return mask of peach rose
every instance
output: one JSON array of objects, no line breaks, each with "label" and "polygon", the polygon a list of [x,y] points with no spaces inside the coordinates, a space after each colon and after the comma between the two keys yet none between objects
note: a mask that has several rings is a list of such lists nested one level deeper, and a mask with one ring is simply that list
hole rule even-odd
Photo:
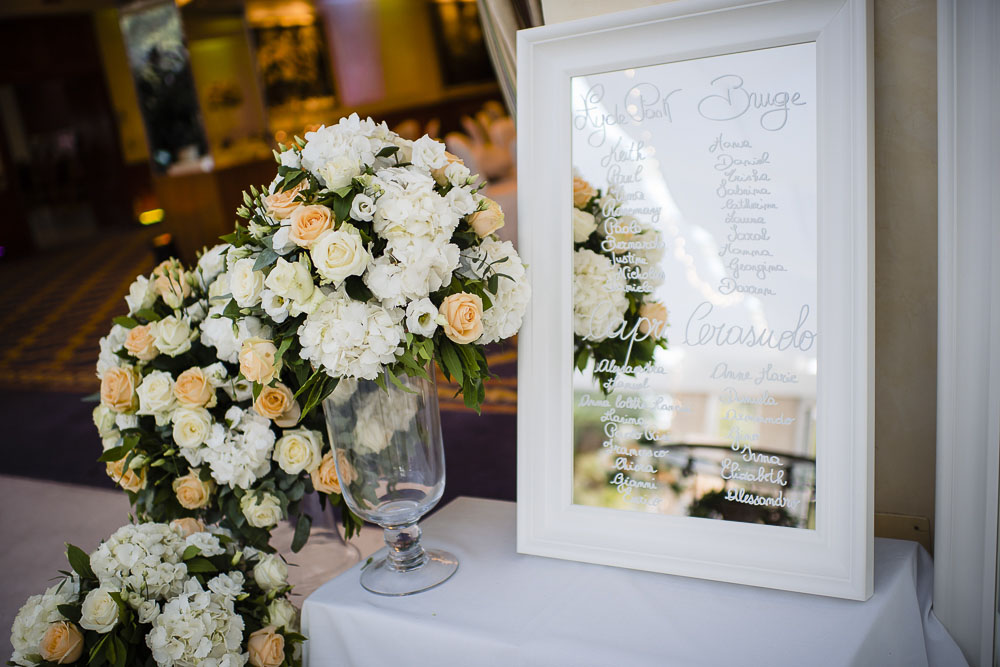
[{"label": "peach rose", "polygon": [[284,643],[284,637],[276,632],[275,626],[267,626],[252,633],[248,640],[249,662],[255,667],[277,667],[285,660]]},{"label": "peach rose", "polygon": [[446,336],[455,343],[465,344],[473,342],[481,336],[483,331],[482,316],[482,299],[477,295],[462,292],[448,296],[444,300],[439,311],[445,318],[446,322],[443,326]]},{"label": "peach rose", "polygon": [[334,493],[341,494],[341,488],[339,480],[337,476],[336,465],[332,454],[328,452],[323,457],[318,468],[311,473],[312,482],[314,487],[318,492],[326,494]]},{"label": "peach rose", "polygon": [[189,517],[183,518],[175,519],[170,522],[170,526],[178,530],[182,537],[187,537],[193,534],[205,531],[204,523],[200,519]]},{"label": "peach rose", "polygon": [[145,488],[147,483],[145,467],[140,467],[138,472],[130,468],[126,469],[124,464],[126,456],[116,461],[106,463],[106,471],[109,477],[119,485],[124,490],[135,493]]},{"label": "peach rose", "polygon": [[294,426],[301,414],[301,409],[298,402],[294,400],[291,390],[284,384],[278,382],[271,386],[264,386],[253,406],[258,414],[272,420],[279,426],[283,428]]},{"label": "peach rose", "polygon": [[119,413],[132,411],[137,407],[136,384],[136,373],[130,368],[112,367],[105,371],[102,377],[100,390],[101,404]]},{"label": "peach rose", "polygon": [[125,349],[135,357],[143,361],[148,361],[154,358],[159,354],[159,350],[155,347],[150,325],[141,325],[133,327],[128,333],[124,345]]},{"label": "peach rose", "polygon": [[463,160],[457,156],[445,150],[444,155],[447,160],[447,163],[441,167],[432,170],[431,175],[439,185],[445,185],[448,181],[445,172],[448,166],[455,163],[462,165],[464,165]]},{"label": "peach rose", "polygon": [[588,182],[582,178],[576,177],[573,180],[573,203],[576,208],[583,208],[597,193],[596,189]]},{"label": "peach rose", "polygon": [[639,312],[640,318],[638,327],[640,332],[644,334],[651,334],[657,338],[663,336],[663,331],[667,323],[668,312],[666,306],[661,303],[652,302],[641,305]]},{"label": "peach rose", "polygon": [[247,380],[267,385],[277,374],[280,369],[275,363],[275,358],[277,351],[276,347],[271,341],[257,337],[251,337],[244,341],[239,355],[240,371]]},{"label": "peach rose", "polygon": [[213,407],[216,402],[215,388],[200,367],[192,367],[182,372],[176,379],[173,390],[176,398],[180,404],[186,407]]},{"label": "peach rose", "polygon": [[175,479],[172,484],[172,488],[180,505],[189,510],[201,509],[210,503],[215,485],[213,481],[204,481],[200,479],[198,468],[192,470],[186,475]]},{"label": "peach rose", "polygon": [[478,210],[470,215],[468,221],[470,226],[480,238],[484,238],[504,226],[504,214],[499,204],[495,201],[488,198],[483,198],[487,205],[486,209]]},{"label": "peach rose", "polygon": [[279,220],[288,218],[295,209],[300,206],[300,202],[296,200],[297,195],[305,189],[308,185],[308,179],[305,179],[294,187],[284,192],[276,192],[263,198],[263,203],[266,210],[275,218]]},{"label": "peach rose", "polygon": [[333,228],[333,212],[325,206],[319,205],[310,205],[308,206],[300,206],[293,211],[290,217],[291,224],[289,232],[289,239],[300,247],[311,248],[322,233]]},{"label": "peach rose", "polygon": [[348,459],[346,452],[342,450],[338,450],[336,454],[336,463],[340,478],[344,480],[344,484],[348,486],[358,479],[358,474]]},{"label": "peach rose", "polygon": [[81,657],[84,646],[84,639],[82,633],[76,625],[68,621],[60,621],[50,624],[42,638],[38,649],[40,657],[45,661],[60,664],[71,664],[75,662]]}]

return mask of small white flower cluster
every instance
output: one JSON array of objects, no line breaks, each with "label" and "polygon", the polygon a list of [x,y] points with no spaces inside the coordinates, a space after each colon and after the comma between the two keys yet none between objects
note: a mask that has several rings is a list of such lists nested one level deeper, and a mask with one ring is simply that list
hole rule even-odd
[{"label": "small white flower cluster", "polygon": [[624,321],[624,316],[628,303],[625,291],[626,283],[609,258],[585,248],[574,252],[574,330],[576,334],[587,340],[598,342],[607,339]]},{"label": "small white flower cluster", "polygon": [[226,426],[217,423],[213,425],[211,433],[202,447],[193,451],[186,449],[182,452],[193,465],[198,465],[202,460],[208,464],[212,476],[217,483],[247,489],[258,479],[269,472],[272,452],[276,437],[270,426],[270,420],[234,405],[225,413]]},{"label": "small white flower cluster", "polygon": [[243,590],[242,575],[237,576],[222,574],[207,582],[207,591],[193,578],[186,581],[181,592],[163,605],[162,611],[155,619],[145,641],[159,667],[185,665],[204,667],[241,667],[247,663],[248,655],[242,651],[244,620],[234,609],[234,600]]},{"label": "small white flower cluster", "polygon": [[39,665],[38,654],[39,645],[46,631],[51,623],[66,620],[58,610],[58,606],[75,602],[79,593],[79,582],[73,577],[51,586],[43,594],[30,596],[16,616],[12,625],[10,639],[13,650],[11,661],[21,665]]},{"label": "small white flower cluster", "polygon": [[[182,561],[182,555],[188,544],[187,540],[176,530],[165,524],[148,523],[122,526],[91,554],[91,567],[102,585],[108,589],[123,592],[123,596],[135,609],[145,600],[163,600],[178,594],[182,589],[187,576],[187,568]],[[215,548],[219,546],[218,539],[213,537]]]}]

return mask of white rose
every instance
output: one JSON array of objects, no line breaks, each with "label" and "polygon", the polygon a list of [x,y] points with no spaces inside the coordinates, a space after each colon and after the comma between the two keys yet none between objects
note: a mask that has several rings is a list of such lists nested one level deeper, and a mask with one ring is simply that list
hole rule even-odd
[{"label": "white rose", "polygon": [[315,288],[312,277],[308,268],[300,262],[289,262],[279,257],[264,282],[265,286],[279,296],[297,303],[306,303],[312,295]]},{"label": "white rose", "polygon": [[374,200],[366,194],[360,193],[353,198],[350,214],[352,218],[362,221],[370,221],[373,219],[375,208]]},{"label": "white rose", "polygon": [[168,356],[175,357],[190,350],[192,341],[196,334],[192,329],[187,318],[181,318],[171,315],[150,325],[155,347],[162,353]]},{"label": "white rose", "polygon": [[174,383],[170,374],[163,371],[152,371],[144,378],[136,391],[139,401],[139,408],[136,414],[156,416],[157,425],[163,425],[167,423],[170,414],[176,406],[176,400],[173,390]]},{"label": "white rose", "polygon": [[406,309],[406,325],[409,332],[419,335],[432,337],[439,324],[437,318],[439,314],[439,310],[429,298],[423,298],[419,300],[410,302]]},{"label": "white rose", "polygon": [[139,275],[129,288],[129,292],[125,299],[129,309],[129,315],[133,315],[141,309],[148,308],[154,303],[156,295],[151,282],[145,276]]},{"label": "white rose", "polygon": [[280,324],[284,322],[289,315],[289,303],[287,299],[278,295],[269,289],[265,289],[262,293],[261,298],[261,305],[267,315],[276,324]]},{"label": "white rose", "polygon": [[206,441],[210,433],[213,422],[211,415],[206,409],[201,407],[193,408],[182,408],[175,410],[172,417],[173,423],[173,428],[172,432],[174,441],[179,447],[188,449],[197,447]]},{"label": "white rose", "polygon": [[281,153],[279,157],[282,166],[298,169],[300,166],[300,158],[297,152],[292,148]]},{"label": "white rose", "polygon": [[316,170],[316,174],[323,180],[327,188],[336,190],[350,185],[354,177],[360,175],[362,170],[361,163],[357,156],[344,153],[334,157]]},{"label": "white rose", "polygon": [[267,623],[276,627],[281,628],[287,631],[295,632],[298,628],[298,611],[294,605],[286,599],[282,598],[277,598],[270,603],[267,608]]},{"label": "white rose", "polygon": [[594,216],[589,212],[574,208],[572,221],[573,227],[573,235],[574,243],[584,243],[597,228],[597,223]]},{"label": "white rose", "polygon": [[446,148],[444,144],[432,139],[427,135],[425,135],[412,143],[411,163],[419,167],[422,167],[430,171],[436,169],[444,167],[448,164],[448,160],[445,154]]},{"label": "white rose", "polygon": [[319,466],[322,456],[322,436],[318,432],[303,428],[284,431],[284,435],[275,443],[273,458],[282,470],[291,475],[297,474],[303,471],[311,472]]},{"label": "white rose", "polygon": [[372,260],[370,253],[364,246],[363,241],[357,229],[349,224],[343,224],[339,229],[326,231],[318,238],[310,253],[315,269],[323,279],[324,284],[331,283],[338,287],[350,275],[362,275]]},{"label": "white rose", "polygon": [[80,626],[86,629],[95,631],[102,634],[110,631],[118,624],[119,610],[118,605],[110,595],[111,591],[102,586],[89,592],[82,603],[81,611]]},{"label": "white rose", "polygon": [[261,528],[269,528],[277,524],[282,519],[282,510],[278,498],[272,494],[266,492],[262,493],[253,492],[244,495],[240,503],[241,509],[249,524],[254,527]]},{"label": "white rose", "polygon": [[247,308],[257,305],[260,301],[260,297],[264,287],[264,272],[253,270],[255,260],[251,257],[237,260],[229,274],[230,289],[234,299],[241,308]]},{"label": "white rose", "polygon": [[255,581],[263,590],[268,591],[278,589],[287,585],[288,568],[287,565],[281,557],[275,554],[265,554],[260,556],[259,560],[253,569],[253,576]]},{"label": "white rose", "polygon": [[102,439],[116,434],[116,413],[105,405],[101,404],[93,410],[92,414],[94,423]]},{"label": "white rose", "polygon": [[225,261],[230,245],[225,243],[217,245],[203,253],[199,259],[197,265],[199,275],[203,288],[211,284],[225,269]]},{"label": "white rose", "polygon": [[467,184],[470,178],[471,173],[468,167],[462,163],[458,162],[452,162],[444,169],[444,175],[448,182],[457,187]]}]

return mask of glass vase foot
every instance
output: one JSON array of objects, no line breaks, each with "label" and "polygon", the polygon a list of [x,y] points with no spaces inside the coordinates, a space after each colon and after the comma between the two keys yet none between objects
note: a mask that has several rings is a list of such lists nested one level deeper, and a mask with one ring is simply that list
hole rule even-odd
[{"label": "glass vase foot", "polygon": [[458,559],[447,551],[435,549],[426,549],[426,560],[420,565],[408,570],[401,570],[393,567],[389,557],[384,557],[367,565],[361,573],[361,585],[370,592],[388,596],[404,596],[428,590],[446,581],[457,571],[459,564]]}]

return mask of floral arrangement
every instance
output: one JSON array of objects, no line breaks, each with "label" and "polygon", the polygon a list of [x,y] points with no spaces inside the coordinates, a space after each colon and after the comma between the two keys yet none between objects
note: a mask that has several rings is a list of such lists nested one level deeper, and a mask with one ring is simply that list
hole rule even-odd
[{"label": "floral arrangement", "polygon": [[649,297],[663,283],[663,273],[659,267],[664,245],[660,230],[623,213],[624,197],[622,192],[611,189],[603,193],[576,173],[573,180],[574,316],[575,366],[582,372],[594,360],[594,376],[606,394],[611,392],[618,373],[630,376],[653,361],[655,349],[668,347],[665,333],[668,313],[665,305]]},{"label": "floral arrangement", "polygon": [[301,665],[301,644],[305,638],[298,631],[298,611],[288,599],[287,566],[280,556],[267,554],[250,547],[240,549],[227,531],[206,531],[199,520],[188,518],[170,523],[128,524],[117,530],[90,555],[71,545],[66,553],[73,572],[64,572],[64,578],[40,595],[31,596],[16,615],[11,632],[13,654],[9,664],[25,667],[72,664],[119,667],[138,665],[220,667],[291,667]]},{"label": "floral arrangement", "polygon": [[483,346],[513,336],[519,329],[530,294],[523,265],[513,246],[492,235],[505,222],[498,204],[478,194],[482,186],[461,161],[427,136],[411,142],[370,119],[360,120],[356,114],[331,127],[323,127],[275,153],[279,166],[271,186],[244,193],[244,205],[236,213],[245,221],[223,240],[233,245],[227,254],[229,300],[220,313],[242,328],[249,321],[267,322],[271,333],[255,343],[241,366],[242,376],[256,388],[271,386],[278,372],[291,373],[299,382],[303,414],[309,414],[344,378],[398,382],[400,374],[427,377],[430,364],[435,361],[446,377],[456,379],[467,406],[478,410],[484,398],[483,380],[490,376]]},{"label": "floral arrangement", "polygon": [[[271,331],[269,326],[256,318],[242,318],[238,326],[221,316],[222,306],[214,304],[223,290],[228,295],[225,262],[229,246],[221,245],[204,253],[193,271],[174,259],[161,263],[149,277],[138,276],[127,295],[128,315],[115,318],[111,332],[102,339],[97,371],[101,381],[100,404],[92,413],[105,449],[100,458],[113,480],[126,490],[139,518],[150,522],[190,517],[229,529],[246,543],[266,549],[272,528],[284,517],[298,517],[292,550],[300,549],[310,533],[311,518],[299,509],[304,494],[319,490],[330,502],[343,503],[322,417],[304,418],[296,395],[297,379],[275,373],[270,386],[254,388],[245,378]],[[360,521],[344,508],[344,523],[348,536],[360,528]]]}]

